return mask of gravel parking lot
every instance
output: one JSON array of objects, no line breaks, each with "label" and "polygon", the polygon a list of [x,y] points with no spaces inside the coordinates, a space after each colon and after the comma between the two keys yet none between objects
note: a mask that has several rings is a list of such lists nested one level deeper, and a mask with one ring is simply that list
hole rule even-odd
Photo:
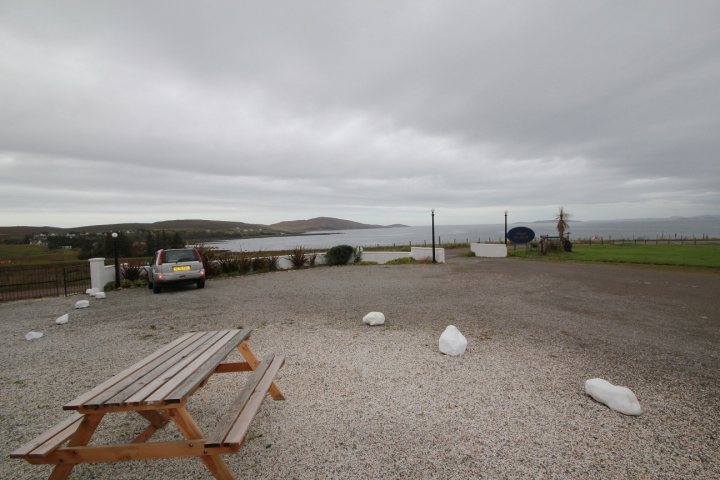
[{"label": "gravel parking lot", "polygon": [[[253,327],[252,347],[256,353],[284,352],[288,358],[276,381],[288,399],[284,402],[265,401],[255,420],[245,448],[224,458],[238,478],[720,478],[720,273],[643,267],[455,257],[446,265],[350,266],[283,272],[208,281],[206,289],[182,288],[156,295],[144,288],[114,292],[83,310],[72,310],[76,296],[0,304],[0,415],[1,445],[0,478],[33,479],[46,477],[51,469],[7,458],[10,451],[67,416],[61,405],[189,330]],[[197,479],[212,478],[198,458],[81,466],[74,469],[74,479]],[[205,431],[211,430],[239,390],[245,374],[216,375],[190,400],[189,409]],[[612,411],[583,394],[584,381],[597,376],[633,389],[645,410],[641,417],[628,417]],[[138,415],[116,415],[94,438],[104,442],[128,442],[145,424]],[[438,353],[437,339],[446,325],[455,324],[470,340],[466,355],[454,359]],[[361,317],[373,309],[386,313],[386,326],[363,326]],[[182,438],[170,425],[153,439]],[[29,343],[22,337],[30,330],[43,331],[44,338]],[[70,312],[69,324],[54,326],[54,318]]]}]

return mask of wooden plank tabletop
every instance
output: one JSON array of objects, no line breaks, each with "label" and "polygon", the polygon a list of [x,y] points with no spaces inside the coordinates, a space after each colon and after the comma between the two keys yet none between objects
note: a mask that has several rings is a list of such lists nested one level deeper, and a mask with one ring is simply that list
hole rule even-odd
[{"label": "wooden plank tabletop", "polygon": [[247,329],[239,330],[226,330],[188,333],[141,360],[108,380],[63,406],[64,410],[74,410],[90,408],[97,409],[112,407],[136,407],[150,405],[159,405],[181,402],[194,392],[211,374],[236,346],[249,337],[251,331]]}]

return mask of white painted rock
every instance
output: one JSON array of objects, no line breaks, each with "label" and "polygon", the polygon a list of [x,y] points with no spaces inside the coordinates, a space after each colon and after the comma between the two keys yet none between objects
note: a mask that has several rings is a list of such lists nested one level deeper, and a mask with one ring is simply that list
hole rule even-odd
[{"label": "white painted rock", "polygon": [[91,296],[95,296],[99,291],[99,289],[95,288],[91,288],[86,290],[86,294]]},{"label": "white painted rock", "polygon": [[603,379],[596,378],[585,381],[585,392],[595,400],[606,405],[613,410],[617,411],[626,415],[640,415],[642,412],[641,407],[634,393],[626,387],[614,385]]},{"label": "white painted rock", "polygon": [[68,314],[64,314],[56,319],[55,322],[56,324],[60,325],[68,323],[69,319],[69,315]]},{"label": "white painted rock", "polygon": [[89,301],[87,300],[80,300],[75,303],[75,308],[78,309],[85,308],[89,307]]},{"label": "white painted rock", "polygon": [[106,297],[106,293],[104,292],[98,292],[93,296],[97,299],[105,299]]},{"label": "white painted rock", "polygon": [[452,356],[457,356],[461,355],[465,352],[467,345],[467,340],[457,328],[453,325],[449,325],[440,336],[439,343],[439,349],[441,353]]},{"label": "white painted rock", "polygon": [[32,331],[25,334],[26,341],[27,339],[28,341],[41,338],[43,335],[43,333],[42,332],[38,332]]},{"label": "white painted rock", "polygon": [[385,323],[385,317],[383,313],[379,312],[371,312],[363,317],[363,322],[371,326],[381,325]]}]

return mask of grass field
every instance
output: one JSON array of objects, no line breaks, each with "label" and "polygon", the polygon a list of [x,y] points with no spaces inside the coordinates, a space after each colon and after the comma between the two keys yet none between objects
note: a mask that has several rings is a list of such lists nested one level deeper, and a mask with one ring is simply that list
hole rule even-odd
[{"label": "grass field", "polygon": [[527,250],[522,246],[513,251],[512,246],[509,250],[509,256],[547,260],[565,260],[603,262],[684,266],[720,268],[720,245],[715,244],[695,245],[642,245],[625,244],[621,245],[574,245],[572,253],[564,253],[552,252],[545,256],[540,256],[535,248]]},{"label": "grass field", "polygon": [[23,265],[41,263],[72,262],[76,262],[78,257],[78,250],[49,250],[46,246],[38,245],[12,245],[0,244],[0,265]]}]

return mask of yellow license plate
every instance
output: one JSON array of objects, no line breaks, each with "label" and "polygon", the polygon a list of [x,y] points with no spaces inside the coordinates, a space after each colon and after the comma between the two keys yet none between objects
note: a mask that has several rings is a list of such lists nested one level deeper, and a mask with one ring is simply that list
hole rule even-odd
[{"label": "yellow license plate", "polygon": [[173,267],[173,271],[188,271],[192,268],[188,265],[184,266],[175,266]]}]

